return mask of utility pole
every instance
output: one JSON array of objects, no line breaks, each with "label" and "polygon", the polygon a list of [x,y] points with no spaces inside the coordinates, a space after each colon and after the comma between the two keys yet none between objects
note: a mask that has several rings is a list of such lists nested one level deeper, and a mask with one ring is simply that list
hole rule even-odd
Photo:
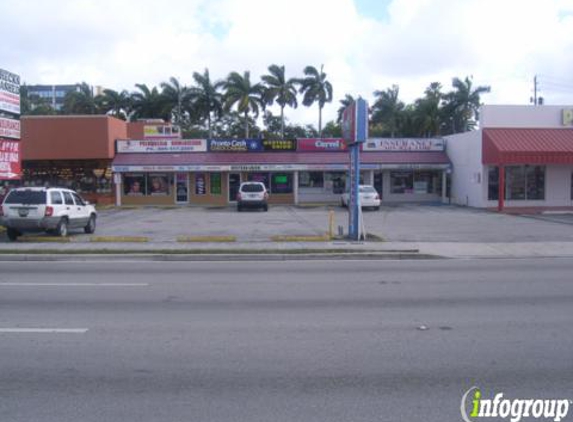
[{"label": "utility pole", "polygon": [[537,80],[537,75],[535,75],[534,78],[534,97],[533,102],[535,106],[538,105],[537,96],[537,85],[538,87]]}]

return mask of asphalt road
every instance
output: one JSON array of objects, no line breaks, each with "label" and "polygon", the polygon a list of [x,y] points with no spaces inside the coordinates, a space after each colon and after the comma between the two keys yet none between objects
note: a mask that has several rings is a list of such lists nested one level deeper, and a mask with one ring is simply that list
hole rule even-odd
[{"label": "asphalt road", "polygon": [[[459,421],[462,394],[474,385],[481,388],[484,399],[500,392],[512,398],[573,398],[573,261],[564,259],[534,260],[456,260],[393,262],[358,261],[178,263],[114,262],[0,263],[0,418],[1,422],[202,421]],[[567,420],[573,420],[573,404]]]}]

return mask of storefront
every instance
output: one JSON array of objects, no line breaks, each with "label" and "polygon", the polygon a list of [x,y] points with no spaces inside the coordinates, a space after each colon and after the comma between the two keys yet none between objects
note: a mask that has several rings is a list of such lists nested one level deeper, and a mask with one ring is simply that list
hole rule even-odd
[{"label": "storefront", "polygon": [[[112,166],[116,183],[116,205],[188,204],[225,206],[234,202],[240,183],[246,181],[259,181],[264,183],[270,193],[270,204],[339,203],[341,194],[346,191],[349,156],[343,141],[339,139],[262,140],[258,139],[208,140],[196,139],[162,140],[118,140],[116,157]],[[425,140],[422,147],[419,140],[404,140],[403,144],[390,146],[383,140],[372,140],[372,145],[363,147],[361,183],[375,185],[386,202],[406,202],[443,201],[445,192],[443,186],[450,168],[450,162],[445,154],[443,140]]]},{"label": "storefront", "polygon": [[108,204],[113,203],[114,196],[111,165],[114,155],[114,143],[116,138],[126,138],[126,122],[109,116],[24,116],[21,121],[22,125],[22,186],[53,186],[66,187],[76,190],[91,203]]},{"label": "storefront", "polygon": [[452,193],[452,202],[472,206],[502,210],[549,209],[573,209],[573,107],[544,106],[540,107],[522,106],[484,106],[480,114],[482,118],[482,127],[479,131],[448,137],[448,154],[452,160],[454,167]]}]

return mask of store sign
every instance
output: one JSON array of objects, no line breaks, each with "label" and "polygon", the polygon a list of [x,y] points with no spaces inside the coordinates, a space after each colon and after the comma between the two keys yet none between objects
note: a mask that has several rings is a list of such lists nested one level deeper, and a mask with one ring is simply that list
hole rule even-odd
[{"label": "store sign", "polygon": [[0,117],[0,137],[12,138],[16,139],[20,139],[20,121],[6,118]]},{"label": "store sign", "polygon": [[19,179],[21,171],[20,152],[20,142],[6,139],[0,139],[0,179],[9,180]]},{"label": "store sign", "polygon": [[20,77],[17,75],[2,69],[0,69],[0,111],[4,111],[15,114],[20,114]]},{"label": "store sign", "polygon": [[207,139],[208,145],[208,150],[212,152],[246,152],[263,151],[262,140],[258,139]]},{"label": "store sign", "polygon": [[117,140],[116,143],[117,153],[172,153],[195,152],[207,152],[207,142],[203,139],[157,139],[155,140]]},{"label": "store sign", "polygon": [[300,138],[297,142],[297,151],[316,151],[320,152],[331,151],[345,151],[347,147],[343,139],[339,138]]},{"label": "store sign", "polygon": [[262,146],[264,151],[275,152],[288,151],[295,152],[297,145],[296,140],[290,139],[292,140],[277,140],[263,139],[262,142]]},{"label": "store sign", "polygon": [[573,124],[573,109],[563,109],[562,112],[562,125],[565,126],[572,126]]},{"label": "store sign", "polygon": [[405,151],[445,151],[445,143],[444,139],[411,138],[375,138],[373,139],[369,139],[364,145],[364,151],[398,151],[396,152]]},{"label": "store sign", "polygon": [[178,126],[170,125],[144,125],[144,138],[181,138],[181,134],[180,130]]}]

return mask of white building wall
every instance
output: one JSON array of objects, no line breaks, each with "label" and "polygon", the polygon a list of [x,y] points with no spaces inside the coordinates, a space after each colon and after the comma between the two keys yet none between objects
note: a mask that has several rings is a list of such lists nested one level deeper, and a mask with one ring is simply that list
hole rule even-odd
[{"label": "white building wall", "polygon": [[480,110],[480,128],[564,128],[562,117],[563,109],[571,109],[571,106],[545,106],[497,105],[483,105]]},{"label": "white building wall", "polygon": [[451,189],[451,202],[454,204],[475,207],[484,207],[487,197],[487,173],[484,173],[484,167],[482,164],[482,131],[479,130],[445,137],[446,141],[446,152],[452,162]]}]

